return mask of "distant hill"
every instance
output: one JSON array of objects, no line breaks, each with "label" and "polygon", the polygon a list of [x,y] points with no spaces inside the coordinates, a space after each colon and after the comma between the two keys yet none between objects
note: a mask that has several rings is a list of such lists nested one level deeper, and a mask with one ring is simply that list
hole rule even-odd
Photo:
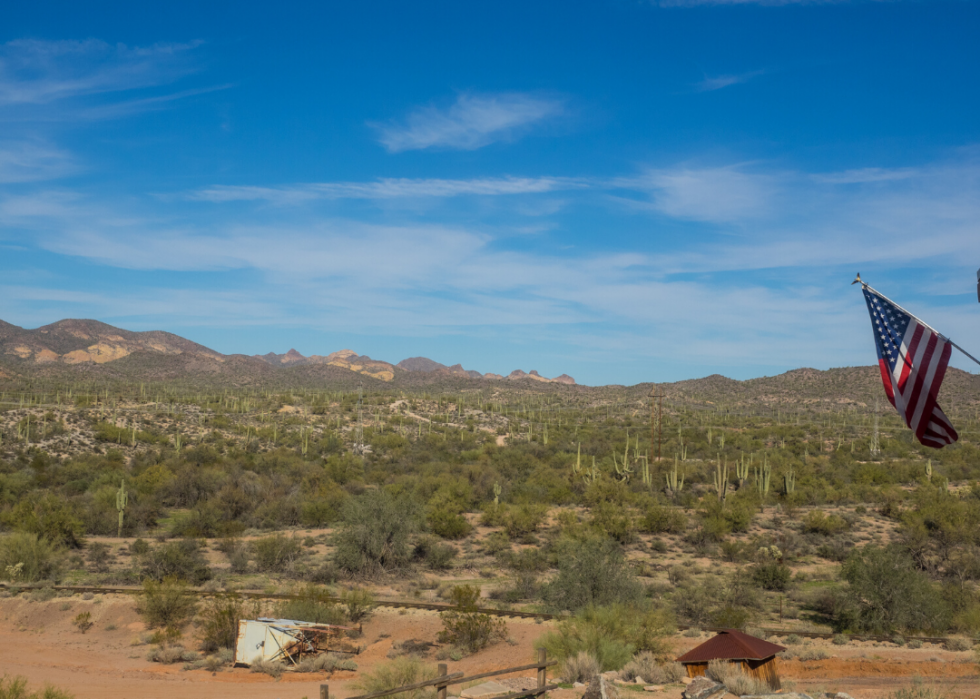
[{"label": "distant hill", "polygon": [[[267,385],[287,381],[309,381],[317,385],[350,384],[354,374],[389,383],[402,378],[408,386],[419,382],[440,384],[460,380],[503,379],[500,375],[466,370],[459,364],[447,366],[423,357],[406,359],[396,365],[345,349],[326,355],[305,356],[293,348],[284,354],[269,353],[262,355],[225,355],[173,334],[159,331],[133,332],[93,320],[66,319],[34,330],[25,329],[0,320],[0,379],[37,376],[83,379],[131,379],[148,381],[205,378],[212,382],[240,385]],[[518,370],[507,378],[573,384],[575,380],[565,374],[553,380]]]}]

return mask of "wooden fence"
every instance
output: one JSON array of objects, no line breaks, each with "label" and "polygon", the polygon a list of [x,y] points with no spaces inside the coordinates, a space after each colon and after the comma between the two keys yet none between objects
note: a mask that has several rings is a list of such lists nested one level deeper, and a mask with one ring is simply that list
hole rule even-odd
[{"label": "wooden fence", "polygon": [[[539,649],[536,663],[473,675],[464,677],[462,672],[447,674],[447,664],[438,664],[439,676],[434,679],[400,687],[356,696],[348,699],[376,699],[428,687],[436,687],[436,699],[447,699],[449,686],[462,684],[481,679],[534,669],[537,673],[537,684],[534,688],[499,696],[493,699],[522,699],[528,697],[537,697],[546,692],[559,688],[559,685],[548,685],[547,680],[547,668],[556,664],[555,660],[548,661],[545,649]],[[321,683],[319,699],[329,699],[329,685]]]}]

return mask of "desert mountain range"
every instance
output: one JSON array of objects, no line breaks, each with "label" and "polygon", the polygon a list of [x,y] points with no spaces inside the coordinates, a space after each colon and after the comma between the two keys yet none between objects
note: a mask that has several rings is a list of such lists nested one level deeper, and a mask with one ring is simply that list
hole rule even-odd
[{"label": "desert mountain range", "polygon": [[0,376],[18,372],[18,368],[48,368],[53,374],[72,366],[82,370],[93,366],[121,363],[119,367],[148,364],[165,369],[165,374],[170,374],[182,367],[190,374],[238,374],[252,371],[261,374],[283,368],[300,367],[332,367],[387,382],[393,381],[399,375],[416,373],[438,377],[453,377],[494,380],[525,380],[575,385],[575,380],[566,374],[550,379],[542,376],[536,371],[515,370],[506,376],[463,369],[460,364],[448,366],[423,357],[408,358],[396,364],[373,359],[349,349],[342,350],[325,355],[304,356],[293,348],[284,354],[269,353],[262,355],[225,355],[171,333],[159,331],[131,332],[98,321],[67,319],[35,329],[25,329],[0,320],[0,363],[10,369],[0,368]]}]

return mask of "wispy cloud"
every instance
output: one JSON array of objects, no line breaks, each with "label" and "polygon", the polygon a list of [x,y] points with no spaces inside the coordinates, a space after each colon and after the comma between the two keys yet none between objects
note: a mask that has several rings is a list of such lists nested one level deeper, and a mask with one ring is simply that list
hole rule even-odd
[{"label": "wispy cloud", "polygon": [[646,194],[650,198],[632,204],[652,209],[673,218],[721,223],[733,223],[768,215],[772,212],[775,198],[779,191],[779,177],[772,173],[751,171],[744,165],[719,167],[681,167],[662,169],[650,169],[638,177],[619,179],[616,184],[624,189]]},{"label": "wispy cloud", "polygon": [[587,181],[581,178],[553,177],[504,177],[462,180],[438,179],[383,178],[373,182],[306,183],[276,187],[215,185],[187,195],[192,199],[214,202],[247,201],[263,200],[279,204],[290,204],[319,199],[383,199],[431,197],[440,198],[470,195],[477,196],[490,196],[536,194],[587,187]]},{"label": "wispy cloud", "polygon": [[67,99],[96,94],[112,93],[168,83],[191,70],[186,54],[198,44],[161,44],[143,48],[109,44],[91,39],[82,41],[15,40],[0,46],[0,108],[21,105],[43,105]]},{"label": "wispy cloud", "polygon": [[530,127],[563,114],[565,110],[564,100],[528,93],[499,93],[495,94],[460,94],[452,105],[445,109],[432,106],[420,107],[409,113],[403,121],[371,125],[379,131],[379,141],[391,152],[437,148],[474,150],[498,141],[512,139]]},{"label": "wispy cloud", "polygon": [[76,169],[71,156],[65,151],[42,142],[22,140],[23,141],[0,141],[0,183],[8,183],[27,182],[54,179],[68,174]]},{"label": "wispy cloud", "polygon": [[719,90],[731,86],[747,82],[750,80],[763,74],[765,71],[758,70],[740,74],[728,75],[723,75],[712,77],[705,76],[704,79],[695,85],[696,92],[706,92]]}]

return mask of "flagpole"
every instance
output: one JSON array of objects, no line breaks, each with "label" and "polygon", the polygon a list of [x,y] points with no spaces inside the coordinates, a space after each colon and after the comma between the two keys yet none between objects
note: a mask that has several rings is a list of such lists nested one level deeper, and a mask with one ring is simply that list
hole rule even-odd
[{"label": "flagpole", "polygon": [[870,286],[861,279],[859,273],[851,285],[861,283],[863,289],[866,289],[877,296],[887,301],[898,309],[915,319],[918,323],[934,332],[967,357],[979,365],[980,361],[937,330],[933,328],[916,316]]}]

